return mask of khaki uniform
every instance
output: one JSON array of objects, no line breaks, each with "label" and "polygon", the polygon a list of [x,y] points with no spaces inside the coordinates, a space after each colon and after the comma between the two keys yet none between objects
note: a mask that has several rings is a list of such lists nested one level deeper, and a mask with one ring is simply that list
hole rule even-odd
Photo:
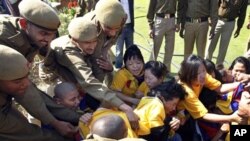
[{"label": "khaki uniform", "polygon": [[124,103],[118,98],[117,98],[115,93],[111,91],[101,82],[94,76],[93,69],[93,63],[91,62],[92,56],[87,55],[85,54],[73,44],[72,43],[70,38],[67,35],[60,37],[51,42],[51,47],[52,49],[48,56],[45,60],[45,64],[44,64],[47,72],[49,72],[53,71],[64,79],[64,81],[70,81],[77,84],[83,90],[98,100],[110,103],[114,106],[119,107],[119,106]]},{"label": "khaki uniform", "polygon": [[[32,91],[27,91],[25,97],[15,99],[32,115],[39,119],[44,123],[50,123],[54,118],[52,114],[61,119],[67,121],[77,124],[80,116],[73,111],[66,109],[62,106],[55,104],[52,99],[45,94],[40,91],[33,85],[31,85]],[[16,50],[25,56],[28,61],[33,62],[33,60],[35,56],[38,52],[38,47],[31,44],[26,35],[20,28],[18,21],[19,18],[1,15],[0,18],[0,44],[2,44],[10,47]],[[33,103],[35,106],[37,103],[41,103],[40,107],[35,108],[29,103]],[[34,96],[31,99],[30,96]],[[48,110],[49,108],[50,112]]]},{"label": "khaki uniform", "polygon": [[184,39],[184,58],[186,58],[191,54],[193,53],[194,44],[196,41],[196,46],[198,54],[200,57],[204,58],[205,54],[205,50],[207,38],[208,26],[208,20],[209,16],[211,18],[212,28],[213,31],[216,24],[217,18],[218,5],[217,0],[181,0],[180,2],[183,7],[178,11],[183,14],[181,16],[182,21],[185,20],[185,25],[184,30],[185,28]]},{"label": "khaki uniform", "polygon": [[[56,132],[52,130],[48,130],[42,129],[38,126],[33,124],[30,124],[26,118],[11,104],[12,102],[12,97],[7,95],[8,94],[0,93],[0,140],[3,141],[59,141],[57,140],[63,141],[70,140],[65,138],[61,136]],[[36,107],[37,106],[43,103],[39,103],[39,100],[36,106],[34,103],[29,103],[29,101],[26,101],[26,105],[28,105],[32,108],[34,105],[37,111],[38,112],[34,114],[40,114],[39,109],[41,107]],[[32,96],[30,99],[34,100]]]},{"label": "khaki uniform", "polygon": [[38,54],[39,48],[40,47],[31,44],[28,38],[24,32],[25,31],[22,31],[19,24],[18,25],[19,18],[5,15],[0,15],[0,44],[6,45],[16,50],[25,56],[28,61],[31,62],[33,61],[36,54]]},{"label": "khaki uniform", "polygon": [[154,44],[154,52],[151,53],[151,60],[157,60],[157,59],[160,49],[164,36],[165,38],[165,51],[163,61],[164,63],[168,68],[170,71],[171,62],[174,51],[175,35],[175,20],[176,4],[176,0],[168,0],[170,1],[162,0],[150,0],[149,8],[148,9],[147,18],[149,23],[150,29],[154,31],[154,36],[153,40]]},{"label": "khaki uniform", "polygon": [[230,0],[228,1],[224,0],[220,0],[219,3],[219,7],[218,11],[219,19],[216,25],[215,29],[214,36],[209,44],[206,54],[206,58],[211,60],[217,44],[220,37],[219,51],[217,56],[217,60],[216,64],[222,64],[224,61],[230,41],[235,25],[235,20],[238,16],[237,23],[237,29],[241,29],[244,23],[246,15],[247,6],[248,0]]},{"label": "khaki uniform", "polygon": [[[90,58],[90,62],[92,63],[92,68],[93,74],[98,80],[102,82],[105,80],[105,75],[107,80],[108,78],[108,83],[109,83],[111,79],[110,78],[112,74],[109,72],[100,68],[96,61],[98,58],[102,57],[108,61],[111,61],[109,54],[109,52],[111,48],[116,42],[119,36],[120,32],[119,33],[118,32],[116,36],[109,38],[107,36],[103,31],[101,28],[98,29],[101,29],[97,32],[99,32],[98,39],[98,41],[97,46],[94,52],[94,54],[92,54]],[[97,27],[100,27],[98,24],[95,18],[95,13],[93,12],[91,12],[86,15],[85,16],[96,24]]]}]

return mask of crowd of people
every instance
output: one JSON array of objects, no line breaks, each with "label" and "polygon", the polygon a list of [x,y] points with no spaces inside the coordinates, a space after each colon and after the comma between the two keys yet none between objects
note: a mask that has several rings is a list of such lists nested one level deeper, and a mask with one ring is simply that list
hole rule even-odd
[{"label": "crowd of people", "polygon": [[[230,140],[230,124],[249,125],[250,107],[250,63],[246,52],[246,57],[238,56],[227,69],[222,65],[226,55],[221,53],[215,64],[210,60],[219,37],[221,38],[220,52],[226,53],[232,32],[237,18],[237,29],[234,36],[239,36],[246,14],[247,0],[210,1],[206,0],[181,0],[177,1],[173,0],[150,0],[147,16],[150,29],[149,36],[154,40],[154,48],[149,61],[145,61],[140,49],[133,41],[134,21],[133,0],[104,0],[94,1],[94,8],[84,9],[82,14],[78,15],[69,22],[67,35],[58,35],[58,29],[61,23],[56,10],[47,3],[40,0],[4,0],[6,8],[12,7],[18,15],[13,15],[0,14],[0,21],[0,141],[78,141],[82,140],[111,141],[137,141],[217,141]],[[184,59],[176,76],[172,76],[170,66],[174,48],[175,32],[180,32],[180,36],[184,38]],[[44,82],[55,86],[53,94],[48,94],[38,88],[31,80],[29,76],[35,57],[39,57],[39,76]],[[17,106],[22,106],[29,114],[40,121],[40,125],[33,124],[18,110]],[[163,62],[156,61],[162,41],[165,35],[165,54]],[[114,70],[113,61],[110,56],[110,49],[115,44],[117,50],[115,67],[119,70]],[[208,55],[205,55],[206,42],[209,25],[211,25],[211,30],[209,34],[211,41],[208,50]],[[196,41],[197,55],[193,54],[193,48]],[[127,47],[123,56],[123,48],[124,42]],[[77,3],[84,5],[82,0]],[[175,21],[176,10],[178,15]],[[5,13],[12,10],[7,9]]]}]

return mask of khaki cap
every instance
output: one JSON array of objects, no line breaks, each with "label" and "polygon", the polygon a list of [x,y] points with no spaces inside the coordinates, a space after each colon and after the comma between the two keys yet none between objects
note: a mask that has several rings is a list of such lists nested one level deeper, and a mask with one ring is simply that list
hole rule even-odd
[{"label": "khaki cap", "polygon": [[121,4],[118,0],[100,0],[96,5],[95,9],[96,19],[102,23],[103,24],[110,27],[114,27],[121,26],[122,22],[126,16],[126,14]]},{"label": "khaki cap", "polygon": [[13,80],[21,78],[27,75],[29,71],[28,62],[24,56],[22,54],[15,50],[11,48],[4,45],[0,45],[0,80]]},{"label": "khaki cap", "polygon": [[60,20],[55,10],[45,3],[40,0],[22,0],[18,6],[20,13],[21,16],[34,24],[47,29],[52,30],[57,30],[57,29],[60,25]]},{"label": "khaki cap", "polygon": [[81,41],[88,41],[97,38],[98,34],[97,28],[95,24],[84,17],[79,17],[72,19],[70,23],[69,22],[68,31],[70,36],[75,39]]}]

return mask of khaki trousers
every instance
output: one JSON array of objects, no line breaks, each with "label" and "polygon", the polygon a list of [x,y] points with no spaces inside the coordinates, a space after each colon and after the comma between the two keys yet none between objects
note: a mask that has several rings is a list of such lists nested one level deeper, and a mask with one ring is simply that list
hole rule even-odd
[{"label": "khaki trousers", "polygon": [[218,52],[216,64],[223,64],[225,58],[232,34],[233,31],[235,26],[235,21],[226,22],[221,20],[218,20],[217,24],[215,28],[215,33],[214,37],[210,41],[209,45],[207,49],[205,58],[208,59],[212,60],[213,54],[217,45],[219,39],[220,37],[220,41],[219,50]]},{"label": "khaki trousers", "polygon": [[184,59],[188,57],[189,55],[193,53],[194,45],[195,42],[196,44],[197,52],[200,57],[204,58],[205,54],[205,50],[207,38],[208,26],[208,22],[194,23],[188,22],[187,21],[185,25],[184,42]]},{"label": "khaki trousers", "polygon": [[[171,63],[174,50],[175,34],[175,19],[174,17],[170,18],[165,18],[157,17],[157,15],[155,19],[154,30],[154,40],[153,38],[154,46],[154,52],[151,53],[150,61],[151,60],[157,60],[157,59],[164,36],[165,38],[165,51],[164,55],[163,62],[168,68],[169,72],[171,68]],[[154,54],[154,58],[153,56]]]}]

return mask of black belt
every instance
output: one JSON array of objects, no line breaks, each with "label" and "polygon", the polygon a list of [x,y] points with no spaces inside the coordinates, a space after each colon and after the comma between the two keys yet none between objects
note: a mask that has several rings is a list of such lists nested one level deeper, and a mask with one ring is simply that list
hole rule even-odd
[{"label": "black belt", "polygon": [[186,17],[186,22],[197,23],[199,23],[208,21],[208,17],[194,18]]},{"label": "black belt", "polygon": [[219,20],[221,20],[225,22],[231,22],[235,20],[236,19],[225,18],[219,17]]},{"label": "black belt", "polygon": [[160,13],[156,13],[156,16],[163,18],[170,18],[175,17],[175,14],[168,14]]}]

